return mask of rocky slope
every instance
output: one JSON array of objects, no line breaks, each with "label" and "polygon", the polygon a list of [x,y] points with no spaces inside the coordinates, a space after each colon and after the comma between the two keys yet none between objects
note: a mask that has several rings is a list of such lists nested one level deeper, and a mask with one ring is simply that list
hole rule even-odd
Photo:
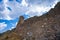
[{"label": "rocky slope", "polygon": [[25,21],[23,16],[20,17],[20,20],[19,20],[17,25],[16,28],[10,31],[8,31],[0,35],[0,40],[60,40],[60,2],[56,4],[58,5],[54,6],[56,7],[50,10],[50,11],[43,15],[38,17],[36,16],[33,17],[26,20]]}]

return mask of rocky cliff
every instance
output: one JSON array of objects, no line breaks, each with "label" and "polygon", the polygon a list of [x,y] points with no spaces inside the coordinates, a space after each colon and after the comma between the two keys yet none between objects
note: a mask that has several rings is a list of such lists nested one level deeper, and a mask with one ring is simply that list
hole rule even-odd
[{"label": "rocky cliff", "polygon": [[23,16],[20,17],[20,20],[19,20],[17,25],[16,28],[10,31],[8,31],[0,35],[0,40],[60,40],[60,2],[58,2],[56,6],[55,7],[54,9],[53,7],[50,11],[43,15],[38,17],[36,16],[33,17],[26,20],[25,21]]}]

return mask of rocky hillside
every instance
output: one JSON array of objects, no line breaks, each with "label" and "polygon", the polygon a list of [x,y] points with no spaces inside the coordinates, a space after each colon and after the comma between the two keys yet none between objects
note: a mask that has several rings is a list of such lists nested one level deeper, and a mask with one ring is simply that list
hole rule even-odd
[{"label": "rocky hillside", "polygon": [[26,20],[25,21],[23,16],[20,16],[20,20],[19,20],[17,25],[16,28],[10,31],[8,31],[2,34],[0,34],[0,40],[60,40],[60,2],[56,4],[58,5],[54,6],[56,7],[50,10],[50,11],[43,15],[38,17],[36,16],[33,17]]}]

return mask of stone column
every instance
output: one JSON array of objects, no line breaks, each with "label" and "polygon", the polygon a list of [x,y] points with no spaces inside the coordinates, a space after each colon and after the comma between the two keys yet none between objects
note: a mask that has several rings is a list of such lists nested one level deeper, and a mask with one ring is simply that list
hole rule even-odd
[{"label": "stone column", "polygon": [[21,16],[20,15],[18,23],[16,27],[16,32],[20,32],[19,31],[21,28],[21,26],[24,22],[24,18],[25,17]]}]

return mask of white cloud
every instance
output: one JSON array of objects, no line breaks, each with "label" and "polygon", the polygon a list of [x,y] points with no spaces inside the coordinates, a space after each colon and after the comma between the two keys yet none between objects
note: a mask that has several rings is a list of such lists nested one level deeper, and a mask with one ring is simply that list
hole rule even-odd
[{"label": "white cloud", "polygon": [[16,27],[12,27],[8,30],[11,30],[15,28]]},{"label": "white cloud", "polygon": [[[39,16],[40,16],[51,9],[52,8],[54,8],[55,4],[60,0],[25,0],[27,1],[23,0],[22,0],[21,4],[15,1],[11,2],[9,2],[6,0],[5,2],[4,0],[5,10],[4,11],[0,13],[0,19],[13,20],[13,19],[25,14],[31,17],[36,16],[34,15]],[[5,7],[9,7],[13,10],[10,11]]]},{"label": "white cloud", "polygon": [[24,6],[28,6],[28,4],[24,1],[26,0],[22,0],[22,1],[21,5]]},{"label": "white cloud", "polygon": [[14,23],[11,23],[12,27],[8,30],[11,30],[15,28],[17,24],[17,21],[16,23],[12,24]]},{"label": "white cloud", "polygon": [[6,25],[5,22],[1,22],[3,23],[0,23],[0,30],[2,30],[7,27],[7,23]]},{"label": "white cloud", "polygon": [[47,6],[48,6],[48,7],[52,5],[56,0],[26,0],[27,3],[33,5],[45,6],[43,7]]},{"label": "white cloud", "polygon": [[46,12],[48,12],[50,9],[50,7],[45,7],[36,5],[32,5],[29,7],[29,11],[26,12],[26,15],[29,15],[31,17],[36,16],[40,16]]}]

